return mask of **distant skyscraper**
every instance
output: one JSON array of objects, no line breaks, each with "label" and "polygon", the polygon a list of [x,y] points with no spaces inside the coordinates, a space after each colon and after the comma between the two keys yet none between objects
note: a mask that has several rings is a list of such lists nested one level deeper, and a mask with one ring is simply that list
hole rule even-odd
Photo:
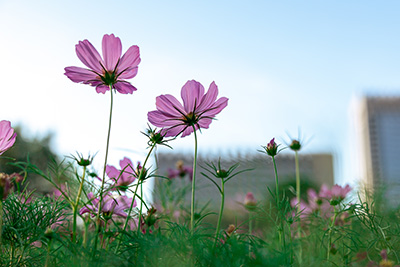
[{"label": "distant skyscraper", "polygon": [[360,161],[361,171],[361,178],[370,189],[375,189],[383,187],[385,190],[385,196],[390,202],[399,204],[400,188],[400,97],[364,97],[357,103],[356,112],[356,129],[359,141],[358,157]]}]

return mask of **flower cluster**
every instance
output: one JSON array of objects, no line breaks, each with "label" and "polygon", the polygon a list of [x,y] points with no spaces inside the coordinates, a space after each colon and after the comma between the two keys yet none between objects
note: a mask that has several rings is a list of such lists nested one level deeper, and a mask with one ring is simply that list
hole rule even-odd
[{"label": "flower cluster", "polygon": [[301,201],[298,205],[296,197],[291,200],[291,206],[294,207],[300,205],[300,217],[303,218],[313,213],[317,213],[324,218],[330,218],[333,214],[335,206],[341,203],[352,189],[348,184],[344,187],[338,185],[334,185],[331,189],[326,185],[322,185],[318,194],[314,189],[310,189],[307,191],[308,199],[307,203]]}]

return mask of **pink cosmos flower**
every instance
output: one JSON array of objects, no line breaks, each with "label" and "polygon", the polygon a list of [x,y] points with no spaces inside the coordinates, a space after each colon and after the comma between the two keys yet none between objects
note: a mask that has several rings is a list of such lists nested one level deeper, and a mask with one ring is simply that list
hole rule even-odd
[{"label": "pink cosmos flower", "polygon": [[14,130],[11,126],[11,125],[10,121],[5,120],[1,120],[3,121],[0,121],[0,155],[4,153],[7,150],[12,147],[16,140],[16,135],[17,135],[14,131]]},{"label": "pink cosmos flower", "polygon": [[336,185],[333,186],[331,190],[332,196],[332,198],[341,200],[345,199],[347,195],[352,189],[349,185],[347,185],[344,187],[341,186],[336,184]]},{"label": "pink cosmos flower", "polygon": [[114,166],[108,165],[106,166],[106,170],[107,176],[113,180],[115,182],[113,186],[114,188],[117,187],[122,190],[126,190],[129,185],[135,181],[135,180],[139,175],[139,173],[142,167],[141,166],[139,161],[136,169],[137,170],[133,169],[133,165],[132,161],[128,158],[124,156],[124,159],[120,160],[120,164],[121,170],[117,170]]},{"label": "pink cosmos flower", "polygon": [[[123,217],[127,217],[128,215],[124,210],[128,209],[131,204],[132,198],[128,198],[127,196],[117,196],[115,199],[112,195],[108,194],[103,197],[103,202],[101,206],[101,211],[104,217],[107,219],[111,218],[112,215],[115,215]],[[81,216],[86,213],[90,213],[94,217],[97,213],[98,209],[99,199],[94,197],[94,195],[91,191],[88,195],[89,200],[90,198],[91,205],[85,205],[79,212]],[[135,200],[134,207],[137,205]]]},{"label": "pink cosmos flower", "polygon": [[110,89],[110,86],[122,94],[130,94],[137,89],[124,79],[130,79],[136,77],[138,70],[138,65],[141,60],[138,46],[131,46],[121,58],[122,46],[120,39],[113,34],[109,35],[103,35],[102,46],[102,50],[103,58],[90,42],[87,40],[80,41],[76,46],[76,51],[78,58],[90,69],[86,69],[78,67],[65,67],[65,75],[74,82],[86,84],[96,87],[97,93],[104,93]]},{"label": "pink cosmos flower", "polygon": [[197,131],[199,128],[208,128],[212,121],[212,119],[226,107],[228,102],[228,98],[222,97],[217,100],[218,92],[218,88],[214,81],[212,82],[207,93],[205,93],[204,87],[198,82],[194,80],[190,80],[182,87],[181,96],[183,100],[183,106],[173,95],[161,95],[156,98],[156,104],[157,110],[148,112],[148,120],[154,125],[158,127],[164,127],[163,131],[166,137],[177,136],[182,133],[182,137],[189,135],[193,132],[193,125]]}]

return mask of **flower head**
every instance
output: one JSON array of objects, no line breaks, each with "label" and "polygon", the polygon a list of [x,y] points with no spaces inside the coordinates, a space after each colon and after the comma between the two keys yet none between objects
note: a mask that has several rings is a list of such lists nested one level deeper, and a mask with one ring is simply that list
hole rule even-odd
[{"label": "flower head", "polygon": [[290,149],[292,149],[294,151],[299,151],[301,148],[301,143],[297,140],[293,139],[290,145],[289,144]]},{"label": "flower head", "polygon": [[276,156],[277,155],[279,151],[278,150],[279,145],[276,144],[275,139],[276,138],[272,138],[269,143],[265,146],[262,146],[262,148],[266,151],[259,151],[265,153],[272,157]]},{"label": "flower head", "polygon": [[10,122],[5,120],[1,120],[3,121],[0,121],[0,155],[4,153],[7,150],[12,147],[16,140],[16,135],[17,135],[12,127]]},{"label": "flower head", "polygon": [[148,112],[148,120],[154,125],[158,127],[164,127],[163,131],[166,137],[177,136],[182,133],[182,137],[189,135],[193,132],[193,127],[197,130],[201,128],[207,129],[211,123],[213,118],[227,106],[228,98],[222,97],[217,100],[218,92],[218,88],[214,81],[212,82],[207,93],[205,93],[204,87],[198,82],[194,80],[190,80],[182,87],[181,96],[183,100],[183,106],[173,95],[161,95],[156,98],[156,104],[157,110]]},{"label": "flower head", "polygon": [[[118,196],[114,198],[111,194],[108,194],[103,197],[103,201],[101,207],[101,212],[106,220],[110,219],[114,215],[125,217],[129,216],[124,210],[128,209],[133,198],[129,198],[126,196]],[[97,214],[98,210],[99,199],[94,197],[94,195],[91,191],[88,195],[89,200],[91,204],[87,205],[80,209],[79,213],[82,215],[86,213],[90,213],[93,217]],[[136,202],[135,200],[134,206],[136,206]]]},{"label": "flower head", "polygon": [[121,170],[117,170],[114,166],[108,165],[106,167],[106,172],[108,177],[112,179],[115,183],[112,187],[125,191],[129,185],[133,183],[140,174],[142,168],[140,164],[140,162],[139,161],[135,170],[132,162],[129,158],[125,157],[123,158],[125,159],[120,160],[120,164]]},{"label": "flower head", "polygon": [[109,35],[103,35],[102,46],[102,50],[103,58],[90,42],[87,40],[80,41],[76,46],[76,51],[78,58],[90,69],[86,69],[79,67],[65,67],[65,74],[72,82],[87,84],[96,87],[97,93],[104,93],[112,87],[122,94],[130,94],[137,89],[124,79],[130,79],[136,76],[138,69],[138,65],[141,60],[138,46],[131,46],[121,58],[122,46],[120,39],[113,34]]}]

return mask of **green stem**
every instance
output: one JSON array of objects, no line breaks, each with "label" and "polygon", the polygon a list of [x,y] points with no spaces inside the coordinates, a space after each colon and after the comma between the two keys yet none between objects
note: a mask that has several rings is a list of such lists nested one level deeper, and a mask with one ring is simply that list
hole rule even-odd
[{"label": "green stem", "polygon": [[82,192],[84,182],[86,171],[86,166],[83,166],[83,173],[80,185],[76,199],[75,203],[73,207],[73,233],[72,242],[75,243],[76,241],[76,235],[77,217],[77,211],[81,194]]},{"label": "green stem", "polygon": [[140,208],[139,213],[139,217],[137,231],[139,235],[140,232],[141,219],[142,215],[143,201],[143,183],[140,184],[141,191]]},{"label": "green stem", "polygon": [[284,218],[285,214],[283,214],[283,212],[280,207],[279,190],[278,173],[276,165],[275,157],[273,156],[272,156],[274,168],[275,177],[276,187],[276,198],[278,213],[280,225],[279,233],[279,237],[281,244],[283,248],[284,253],[286,253],[286,245],[284,229]]},{"label": "green stem", "polygon": [[224,208],[224,200],[225,196],[224,191],[224,186],[225,182],[222,178],[221,181],[221,203],[219,215],[215,236],[215,239],[214,248],[218,240],[220,229],[220,228],[222,217],[223,212]]},{"label": "green stem", "polygon": [[276,188],[276,200],[277,208],[279,211],[280,207],[279,192],[279,189],[278,175],[275,159],[275,158],[276,157],[272,156],[274,168]]},{"label": "green stem", "polygon": [[334,206],[334,216],[329,228],[328,236],[328,240],[327,257],[328,262],[330,257],[330,252],[332,244],[332,230],[338,214],[338,212],[336,208],[336,206]]},{"label": "green stem", "polygon": [[194,216],[195,194],[195,179],[197,163],[197,137],[196,130],[194,125],[192,125],[194,133],[195,145],[194,158],[193,167],[192,186],[191,206],[191,221],[190,228],[193,234],[194,230]]},{"label": "green stem", "polygon": [[[115,254],[117,252],[119,248],[122,241],[122,235],[124,234],[128,224],[128,222],[130,218],[131,212],[132,212],[139,185],[142,181],[139,180],[142,178],[145,167],[150,156],[153,150],[156,146],[156,143],[154,143],[151,147],[151,148],[145,159],[145,160],[139,174],[138,179],[130,207],[124,224],[122,234],[120,238],[117,246],[115,250]],[[138,231],[140,231],[141,213],[139,215],[138,227],[137,225]]]},{"label": "green stem", "polygon": [[295,160],[296,178],[296,194],[298,209],[298,213],[302,212],[301,211],[300,202],[301,191],[300,184],[300,175],[299,168],[298,153],[299,152],[295,151]]},{"label": "green stem", "polygon": [[[297,204],[298,218],[298,225],[297,232],[298,238],[301,238],[301,228],[300,217],[301,219],[300,213],[302,212],[300,204],[301,198],[300,176],[299,165],[298,155],[298,151],[296,149],[295,154],[295,161],[296,181],[296,194]],[[298,253],[299,255],[298,260],[301,265],[302,261],[302,246],[300,245]]]},{"label": "green stem", "polygon": [[111,84],[110,87],[111,98],[110,105],[110,111],[109,120],[108,131],[106,147],[105,159],[103,169],[102,182],[100,192],[100,200],[98,204],[98,211],[96,217],[96,233],[95,238],[94,249],[93,253],[95,254],[96,253],[98,238],[100,226],[100,215],[102,206],[105,180],[106,169],[108,156],[111,127],[112,118],[113,102],[113,89]]},{"label": "green stem", "polygon": [[[249,239],[252,234],[252,211],[249,211]],[[249,242],[249,260],[251,256],[251,242]]]},{"label": "green stem", "polygon": [[51,247],[52,243],[52,239],[50,239],[48,244],[47,251],[46,259],[45,263],[45,267],[49,266],[50,254]]}]

